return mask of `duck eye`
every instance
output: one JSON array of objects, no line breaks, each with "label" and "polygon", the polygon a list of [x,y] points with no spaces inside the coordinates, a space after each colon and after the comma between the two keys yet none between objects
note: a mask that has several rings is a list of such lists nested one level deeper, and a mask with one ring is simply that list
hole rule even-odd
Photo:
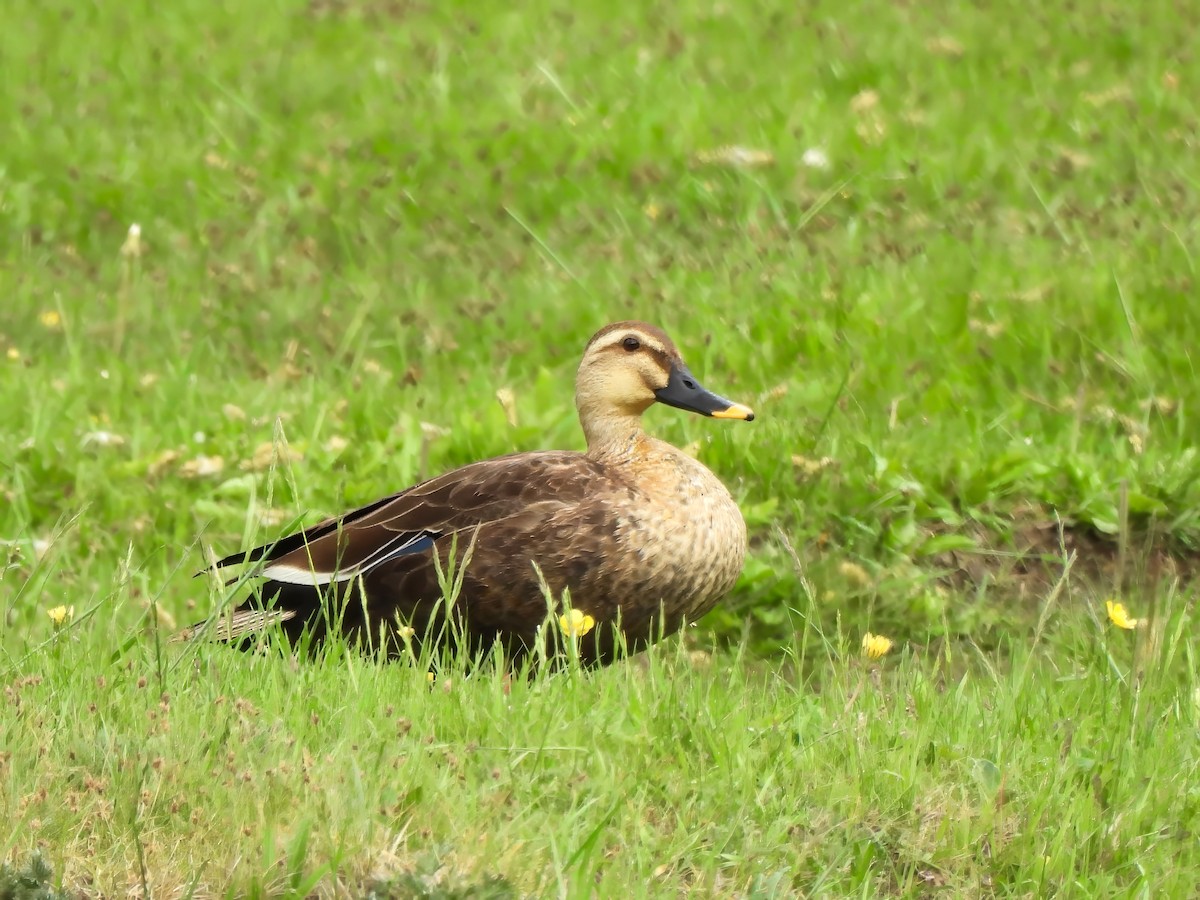
[{"label": "duck eye", "polygon": [[641,345],[637,338],[632,336],[628,336],[623,340],[622,344],[625,350],[629,352],[637,351]]}]

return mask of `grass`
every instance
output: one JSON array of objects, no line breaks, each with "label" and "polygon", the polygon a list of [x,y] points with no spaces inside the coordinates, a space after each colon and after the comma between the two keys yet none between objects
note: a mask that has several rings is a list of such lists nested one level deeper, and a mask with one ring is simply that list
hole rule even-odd
[{"label": "grass", "polygon": [[[1196,731],[1200,716],[1192,575],[1200,532],[1194,248],[1199,236],[1195,22],[1175,4],[1003,7],[676,2],[653,10],[544,0],[519,8],[377,0],[96,5],[16,0],[0,11],[0,110],[9,126],[0,171],[0,534],[7,541],[0,648],[0,854],[12,882],[39,848],[67,895],[241,896],[784,895],[1184,895],[1200,880]],[[580,347],[600,324],[627,316],[666,326],[705,385],[756,407],[760,420],[743,428],[654,409],[652,430],[697,452],[733,489],[752,529],[752,554],[734,595],[685,638],[612,670],[515,683],[453,670],[429,690],[423,671],[334,652],[310,666],[163,641],[222,602],[210,583],[189,577],[206,559],[479,457],[523,449],[582,446],[570,394]],[[735,167],[703,156],[729,144],[769,150],[774,165]],[[898,648],[876,663],[858,651],[866,630],[891,635]],[[1129,634],[1105,622],[1110,597],[1148,621]],[[57,629],[46,612],[63,604],[75,613]],[[829,167],[800,162],[818,147]]]}]

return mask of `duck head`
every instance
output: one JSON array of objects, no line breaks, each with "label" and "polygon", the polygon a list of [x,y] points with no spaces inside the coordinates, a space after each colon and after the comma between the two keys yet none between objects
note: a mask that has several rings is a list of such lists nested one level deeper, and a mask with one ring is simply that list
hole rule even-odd
[{"label": "duck head", "polygon": [[631,421],[636,428],[642,413],[656,402],[709,417],[752,421],[755,415],[749,407],[729,400],[704,388],[691,372],[671,339],[659,328],[642,322],[628,321],[611,324],[595,334],[586,347],[576,378],[576,404],[590,447],[594,440],[614,431],[627,432]]}]

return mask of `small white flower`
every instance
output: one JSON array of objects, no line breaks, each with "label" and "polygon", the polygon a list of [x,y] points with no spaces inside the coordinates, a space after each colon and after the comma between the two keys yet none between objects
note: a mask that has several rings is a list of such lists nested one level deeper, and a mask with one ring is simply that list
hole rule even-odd
[{"label": "small white flower", "polygon": [[812,147],[804,151],[801,158],[802,164],[809,168],[821,170],[825,170],[829,169],[831,164],[827,153],[822,149],[818,147]]},{"label": "small white flower", "polygon": [[125,439],[121,436],[109,431],[100,430],[86,433],[82,438],[81,442],[81,446],[117,447],[121,446],[125,443]]},{"label": "small white flower", "polygon": [[127,236],[120,249],[121,256],[128,258],[135,258],[141,256],[142,250],[140,239],[141,235],[141,229],[139,224],[133,222],[128,229]]}]

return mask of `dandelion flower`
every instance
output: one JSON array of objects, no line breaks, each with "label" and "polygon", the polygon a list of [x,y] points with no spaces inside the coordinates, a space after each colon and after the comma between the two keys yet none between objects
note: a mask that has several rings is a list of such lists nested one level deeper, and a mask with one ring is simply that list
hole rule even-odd
[{"label": "dandelion flower", "polygon": [[867,632],[864,636],[862,642],[862,649],[864,654],[870,659],[879,659],[886,655],[894,647],[894,642],[888,637]]},{"label": "dandelion flower", "polygon": [[591,631],[595,625],[595,621],[593,617],[577,609],[572,609],[559,617],[559,624],[564,634],[570,637],[582,637]]},{"label": "dandelion flower", "polygon": [[73,606],[61,605],[47,610],[47,614],[51,620],[55,628],[61,628],[73,618],[74,610]]},{"label": "dandelion flower", "polygon": [[1130,616],[1127,610],[1122,603],[1106,600],[1106,607],[1108,619],[1117,627],[1124,630],[1133,630],[1137,628],[1140,620]]},{"label": "dandelion flower", "polygon": [[55,330],[61,327],[62,323],[62,318],[60,314],[57,310],[47,310],[40,313],[38,317],[40,324],[44,327],[51,330]]},{"label": "dandelion flower", "polygon": [[15,347],[8,347],[6,353],[8,360],[17,361],[21,359],[21,352]]}]

